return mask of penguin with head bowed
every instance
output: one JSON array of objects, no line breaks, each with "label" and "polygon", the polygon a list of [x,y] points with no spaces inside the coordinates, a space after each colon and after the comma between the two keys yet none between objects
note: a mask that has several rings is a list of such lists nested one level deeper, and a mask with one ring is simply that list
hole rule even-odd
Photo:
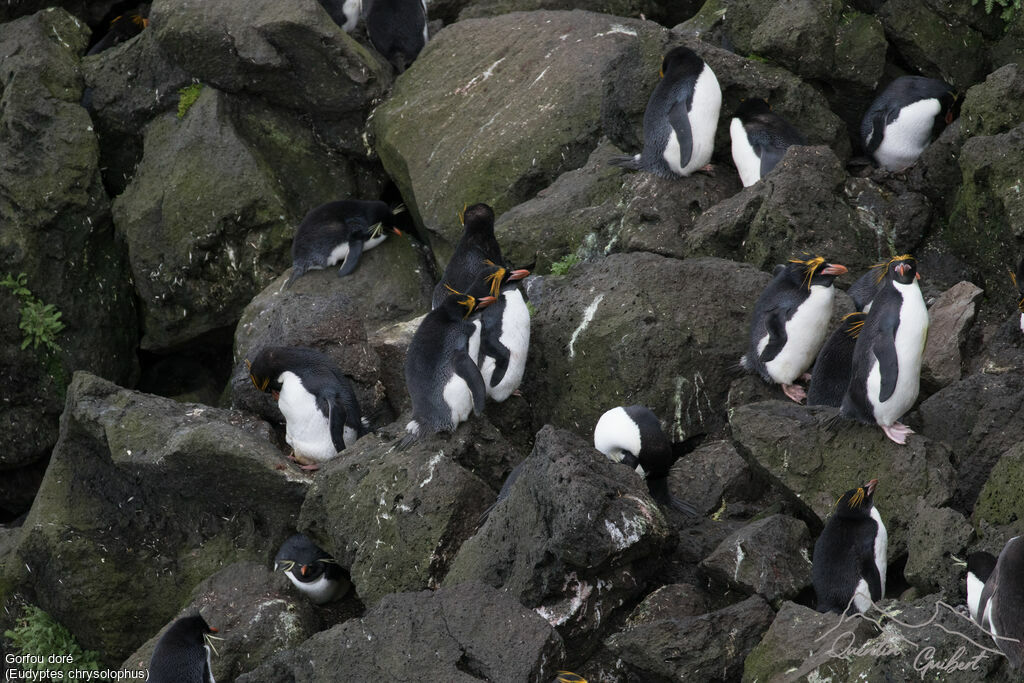
[{"label": "penguin with head bowed", "polygon": [[985,582],[978,605],[981,625],[992,635],[996,644],[1007,658],[1013,668],[1019,670],[1024,668],[1024,536],[1016,536],[1008,541],[1001,552],[989,577]]},{"label": "penguin with head bowed", "polygon": [[427,314],[414,334],[407,351],[405,370],[406,385],[412,401],[412,419],[406,426],[407,435],[403,439],[399,447],[407,447],[426,432],[452,431],[471,414],[479,415],[483,410],[486,393],[483,379],[475,361],[479,350],[471,345],[475,330],[473,324],[467,320],[469,316],[495,302],[493,297],[476,298],[453,290],[440,306]]},{"label": "penguin with head bowed", "polygon": [[982,551],[971,553],[967,558],[967,574],[966,578],[967,602],[970,615],[975,622],[983,626],[982,621],[983,610],[981,602],[982,594],[986,583],[993,572],[998,559],[990,553]]},{"label": "penguin with head bowed", "polygon": [[825,338],[831,314],[835,290],[833,284],[835,277],[848,272],[844,265],[827,263],[822,256],[806,256],[802,259],[791,259],[789,263],[777,267],[773,278],[756,302],[751,323],[750,344],[747,353],[740,359],[740,365],[748,371],[758,373],[766,382],[781,384],[784,391],[792,400],[799,402],[807,396],[805,390],[795,383],[810,367]]},{"label": "penguin with head bowed", "polygon": [[218,629],[210,627],[200,614],[179,618],[167,630],[156,644],[149,665],[149,682],[154,683],[214,683],[210,661],[211,650],[215,651],[211,639]]},{"label": "penguin with head bowed", "polygon": [[427,16],[426,0],[362,0],[362,15],[369,39],[375,49],[401,74],[411,65],[428,41]]},{"label": "penguin with head bowed", "polygon": [[401,232],[396,226],[395,216],[404,211],[404,206],[398,206],[393,210],[385,203],[380,201],[342,200],[325,203],[308,212],[295,232],[292,248],[293,270],[284,287],[290,287],[294,281],[310,270],[327,268],[343,261],[338,277],[346,276],[354,271],[363,252],[371,249],[383,242],[389,232],[401,236]]},{"label": "penguin with head bowed", "polygon": [[916,76],[903,76],[892,81],[872,103],[862,119],[860,132],[865,150],[876,164],[889,171],[901,171],[913,164],[944,126],[952,122],[953,112],[956,96],[951,86],[940,80]]},{"label": "penguin with head bowed", "polygon": [[817,599],[817,611],[822,612],[849,613],[866,611],[873,601],[877,602],[884,596],[887,564],[887,531],[872,500],[877,481],[873,479],[864,485],[846,492],[840,497],[821,534],[815,544],[812,565],[812,580]]},{"label": "penguin with head bowed", "polygon": [[840,408],[840,416],[866,423],[877,423],[891,440],[902,445],[913,430],[897,421],[914,405],[919,392],[920,372],[929,323],[929,315],[917,281],[916,261],[912,256],[904,255],[891,259],[884,270],[879,268],[879,277],[884,279],[884,285],[874,297],[855,344],[850,384]]},{"label": "penguin with head bowed", "polygon": [[296,588],[315,604],[324,604],[339,598],[346,593],[351,584],[344,575],[342,570],[331,556],[316,545],[305,534],[295,534],[287,539],[280,548],[274,560],[274,571],[283,571]]},{"label": "penguin with head bowed", "polygon": [[814,363],[807,392],[807,406],[818,405],[839,408],[848,389],[852,373],[852,360],[857,337],[866,317],[865,313],[857,311],[844,316],[838,329],[833,332],[822,347]]},{"label": "penguin with head bowed", "polygon": [[686,176],[704,168],[711,160],[721,103],[721,90],[717,79],[709,64],[687,47],[675,47],[664,56],[661,71],[661,79],[650,96],[643,119],[644,144],[640,155],[613,157],[609,163],[628,169],[646,171],[668,179]]},{"label": "penguin with head bowed", "polygon": [[737,109],[730,124],[730,133],[732,144],[732,156],[744,188],[755,184],[777,165],[784,155],[787,148],[793,145],[807,145],[806,138],[787,121],[773,112],[766,100],[758,98],[744,99]]},{"label": "penguin with head bowed", "polygon": [[645,478],[649,491],[656,501],[691,516],[696,516],[697,512],[692,505],[671,495],[668,488],[669,470],[679,457],[692,450],[704,436],[703,434],[692,437],[681,443],[672,443],[664,433],[658,419],[651,410],[643,406],[635,405],[610,409],[600,417],[594,431],[594,447],[612,461],[625,464]]},{"label": "penguin with head bowed", "polygon": [[1020,328],[1024,333],[1024,256],[1018,263],[1015,272],[1011,270],[1010,276],[1017,293],[1017,307],[1020,314]]},{"label": "penguin with head bowed", "polygon": [[149,24],[149,20],[136,8],[128,11],[111,20],[106,34],[86,52],[88,56],[95,55],[107,49],[127,41],[142,32]]},{"label": "penguin with head bowed", "polygon": [[307,470],[317,470],[320,464],[335,457],[339,451],[351,446],[369,431],[368,424],[362,416],[356,395],[348,379],[328,356],[313,349],[302,347],[268,347],[261,350],[250,364],[246,360],[252,382],[258,390],[271,393],[286,420],[286,441],[294,450],[292,458]]}]

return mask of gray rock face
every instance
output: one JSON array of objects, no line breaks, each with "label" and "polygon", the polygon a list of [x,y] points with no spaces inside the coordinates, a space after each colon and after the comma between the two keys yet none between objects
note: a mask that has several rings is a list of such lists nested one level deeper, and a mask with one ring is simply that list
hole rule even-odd
[{"label": "gray rock face", "polygon": [[1005,133],[1018,125],[1024,117],[1024,68],[1019,63],[1008,64],[989,74],[984,82],[971,86],[965,95],[960,117],[964,136],[969,137]]},{"label": "gray rock face", "polygon": [[928,336],[922,364],[922,381],[926,387],[938,389],[958,380],[962,377],[962,359],[961,349],[965,341],[975,314],[975,303],[983,293],[982,289],[968,282],[961,282],[942,294],[929,310],[929,323]]},{"label": "gray rock face", "polygon": [[728,508],[737,502],[756,501],[764,492],[759,479],[748,464],[737,452],[734,446],[728,441],[718,441],[702,446],[687,456],[677,461],[670,471],[670,490],[672,494],[693,504],[701,514],[708,514],[724,506]]},{"label": "gray rock face", "polygon": [[973,521],[980,534],[984,536],[990,543],[995,540],[994,546],[989,551],[997,555],[1005,541],[1014,536],[1024,533],[1024,510],[1021,503],[1020,491],[1024,483],[1024,444],[1018,443],[1000,456],[980,493],[974,510]]},{"label": "gray rock face", "polygon": [[938,589],[950,590],[963,580],[964,569],[954,564],[950,556],[964,557],[963,551],[973,534],[970,522],[959,513],[949,508],[933,508],[920,501],[914,518],[911,522],[908,535],[908,558],[903,574],[910,584],[925,593]]},{"label": "gray rock face", "polygon": [[[6,578],[72,631],[85,648],[101,650],[108,660],[122,661],[175,614],[197,584],[225,564],[240,560],[265,561],[295,527],[306,484],[279,468],[282,456],[270,442],[267,424],[240,413],[187,404],[129,391],[88,374],[77,373],[70,387],[59,440],[45,478],[24,527]],[[111,628],[110,624],[134,623],[133,629]]]},{"label": "gray rock face", "polygon": [[312,681],[335,680],[341,671],[348,680],[421,680],[469,683],[480,679],[511,683],[520,681],[541,682],[553,679],[566,652],[556,631],[540,617],[522,606],[510,595],[477,582],[431,591],[388,595],[361,619],[347,622],[319,633],[294,650],[285,651],[251,673],[238,678],[239,683],[254,683],[273,680]]},{"label": "gray rock face", "polygon": [[664,517],[636,472],[612,462],[574,434],[545,426],[538,434],[533,453],[524,463],[508,497],[493,509],[481,529],[461,546],[445,581],[446,587],[469,581],[480,581],[508,591],[558,629],[570,651],[582,654],[596,646],[595,638],[622,605],[643,590],[645,581],[653,576],[668,539],[668,528]]}]

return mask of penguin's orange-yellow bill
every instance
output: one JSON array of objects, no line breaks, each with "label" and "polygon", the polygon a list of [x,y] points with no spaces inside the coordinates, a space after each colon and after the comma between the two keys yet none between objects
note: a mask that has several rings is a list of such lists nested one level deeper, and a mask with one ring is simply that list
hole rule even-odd
[{"label": "penguin's orange-yellow bill", "polygon": [[581,676],[572,672],[566,671],[558,671],[558,677],[555,679],[556,683],[587,683],[587,680]]},{"label": "penguin's orange-yellow bill", "polygon": [[508,278],[509,281],[513,281],[522,279],[530,275],[530,271],[526,269],[518,269],[511,272]]},{"label": "penguin's orange-yellow bill", "polygon": [[278,401],[280,396],[279,392],[275,391],[272,391],[271,393],[273,400]]},{"label": "penguin's orange-yellow bill", "polygon": [[306,565],[302,565],[300,569],[300,572],[303,577],[307,575],[307,572],[308,568]]},{"label": "penguin's orange-yellow bill", "polygon": [[395,235],[400,236],[402,235],[402,231],[397,228],[392,227],[391,229]]},{"label": "penguin's orange-yellow bill", "polygon": [[209,630],[213,633],[219,633],[219,629],[215,627],[209,627]]},{"label": "penguin's orange-yellow bill", "polygon": [[829,266],[825,268],[821,271],[821,274],[826,275],[836,275],[836,276],[848,273],[848,269],[844,266],[840,264],[829,264]]},{"label": "penguin's orange-yellow bill", "polygon": [[496,302],[496,298],[492,296],[487,296],[476,299],[476,308],[483,308],[492,304]]}]

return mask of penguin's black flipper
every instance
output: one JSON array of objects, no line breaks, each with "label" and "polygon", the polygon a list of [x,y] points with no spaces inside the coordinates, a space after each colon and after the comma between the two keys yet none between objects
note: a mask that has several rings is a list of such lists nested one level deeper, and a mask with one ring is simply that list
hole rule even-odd
[{"label": "penguin's black flipper", "polygon": [[294,264],[292,272],[285,284],[284,289],[290,288],[294,281],[306,273],[308,269],[304,264]]},{"label": "penguin's black flipper", "polygon": [[331,435],[335,450],[339,452],[345,449],[344,430],[346,419],[346,412],[340,394],[329,392],[324,394],[316,396],[316,404],[319,411],[328,417]]},{"label": "penguin's black flipper", "polygon": [[500,340],[502,318],[499,310],[499,316],[493,317],[485,312],[481,319],[482,324],[480,346],[481,357],[492,357],[495,363],[495,367],[490,380],[490,386],[495,387],[501,382],[507,371],[510,361],[510,350]]},{"label": "penguin's black flipper", "polygon": [[762,363],[767,363],[774,359],[784,347],[788,339],[785,327],[786,321],[789,316],[789,310],[785,308],[777,307],[768,312],[765,318],[765,325],[766,329],[769,334],[769,339],[768,343],[760,355],[760,359]]},{"label": "penguin's black flipper", "polygon": [[868,137],[865,141],[865,150],[870,156],[878,149],[883,139],[886,126],[886,117],[882,111],[878,111],[871,121],[871,128]]},{"label": "penguin's black flipper", "polygon": [[898,323],[898,311],[893,315],[887,315],[881,322],[881,328],[873,345],[872,350],[879,363],[880,382],[879,395],[879,402],[886,402],[894,392],[896,387],[899,373],[899,365],[895,345],[895,336]]},{"label": "penguin's black flipper", "polygon": [[648,476],[646,480],[649,492],[654,499],[661,504],[693,517],[697,516],[697,509],[687,502],[673,496],[669,492],[667,476],[655,477]]},{"label": "penguin's black flipper", "polygon": [[881,580],[875,560],[872,545],[864,549],[861,555],[861,575],[867,584],[871,600],[877,602],[883,598]]},{"label": "penguin's black flipper", "polygon": [[472,394],[474,405],[474,415],[478,416],[483,412],[486,395],[486,390],[481,373],[473,360],[466,351],[458,351],[453,360],[456,374],[466,382]]},{"label": "penguin's black flipper", "polygon": [[363,251],[364,241],[361,239],[353,239],[349,241],[349,251],[342,266],[337,273],[340,278],[350,274],[354,271],[358,264],[359,259]]},{"label": "penguin's black flipper", "polygon": [[687,100],[676,101],[669,112],[668,120],[675,133],[679,148],[679,166],[684,169],[689,163],[692,153],[692,133],[688,116]]}]

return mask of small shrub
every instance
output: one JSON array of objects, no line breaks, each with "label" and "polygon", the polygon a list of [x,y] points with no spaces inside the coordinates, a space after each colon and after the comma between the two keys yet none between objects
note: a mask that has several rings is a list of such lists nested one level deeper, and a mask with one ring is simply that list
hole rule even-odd
[{"label": "small shrub", "polygon": [[33,295],[27,287],[27,275],[22,273],[15,277],[8,273],[4,279],[0,281],[0,285],[9,289],[20,302],[20,318],[19,327],[22,331],[23,339],[21,348],[25,349],[31,344],[34,350],[41,344],[55,353],[61,349],[56,342],[57,335],[66,327],[60,319],[62,314],[53,304],[45,304]]},{"label": "small shrub", "polygon": [[570,269],[581,261],[580,257],[575,254],[569,254],[557,262],[553,263],[550,271],[552,275],[565,275]]},{"label": "small shrub", "polygon": [[194,83],[178,90],[179,100],[177,112],[177,118],[181,120],[198,98],[203,87],[201,83]]},{"label": "small shrub", "polygon": [[[1000,13],[1000,17],[1004,22],[1009,23],[1022,8],[1022,0],[984,0],[984,7],[987,14],[991,14],[997,6],[1001,9]],[[978,4],[983,0],[971,0],[972,7]]]},{"label": "small shrub", "polygon": [[[10,640],[18,655],[34,655],[33,659],[42,661],[26,662],[16,665],[27,671],[61,671],[67,673],[74,671],[101,671],[98,652],[83,650],[70,632],[39,607],[32,605],[25,605],[21,616],[18,620],[15,629],[6,631],[3,635]],[[57,655],[64,661],[50,663],[50,655]]]}]

